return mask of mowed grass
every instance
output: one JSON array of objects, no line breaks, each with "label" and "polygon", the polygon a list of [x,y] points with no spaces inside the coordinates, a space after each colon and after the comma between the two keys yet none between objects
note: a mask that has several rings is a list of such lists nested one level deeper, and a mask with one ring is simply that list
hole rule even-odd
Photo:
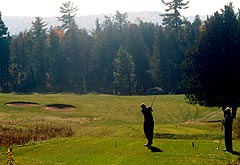
[{"label": "mowed grass", "polygon": [[[153,108],[153,113],[155,121],[155,130],[154,147],[151,151],[142,145],[146,142],[142,129],[143,117],[140,111],[140,104],[143,102],[150,106],[154,96],[124,96],[98,95],[91,94],[85,95],[63,94],[35,94],[27,95],[5,94],[0,94],[0,124],[15,127],[23,125],[39,124],[68,126],[72,127],[75,133],[75,137],[65,138],[57,138],[39,142],[32,142],[22,145],[13,145],[14,164],[24,165],[37,164],[51,165],[64,164],[68,165],[72,164],[95,165],[107,164],[112,165],[125,165],[166,164],[225,164],[237,160],[239,156],[224,152],[224,141],[220,140],[220,149],[218,152],[219,139],[224,139],[221,136],[221,126],[220,122],[215,122],[222,119],[223,115],[220,108],[208,108],[195,105],[190,105],[185,102],[183,95],[175,95],[157,96]],[[50,110],[43,108],[49,104],[69,104],[75,106],[77,109]],[[24,106],[18,107],[4,105],[8,102],[15,102],[17,101],[34,102],[40,104],[36,106]],[[7,147],[3,145],[0,149],[0,164],[6,164],[6,157]],[[238,140],[234,140],[233,143],[235,151],[240,151]]]}]

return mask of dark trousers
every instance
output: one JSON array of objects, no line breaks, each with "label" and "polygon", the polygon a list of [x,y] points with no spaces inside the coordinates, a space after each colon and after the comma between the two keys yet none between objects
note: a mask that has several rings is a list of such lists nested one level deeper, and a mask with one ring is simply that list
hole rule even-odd
[{"label": "dark trousers", "polygon": [[230,127],[225,127],[225,146],[227,150],[232,151],[232,128]]},{"label": "dark trousers", "polygon": [[153,138],[154,123],[153,122],[149,122],[148,124],[148,122],[144,122],[144,127],[143,125],[144,129],[144,132],[146,137],[148,141],[148,144],[152,144]]}]

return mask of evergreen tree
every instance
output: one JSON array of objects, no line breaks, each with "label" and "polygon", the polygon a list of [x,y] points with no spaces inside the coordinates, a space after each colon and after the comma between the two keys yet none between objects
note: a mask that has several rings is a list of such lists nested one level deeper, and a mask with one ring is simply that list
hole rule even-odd
[{"label": "evergreen tree", "polygon": [[125,28],[123,27],[127,25],[127,16],[128,18],[127,13],[122,14],[118,11],[116,11],[115,18],[115,24],[116,26],[120,33],[121,31],[122,33],[122,29]]},{"label": "evergreen tree", "polygon": [[87,92],[86,76],[90,66],[89,61],[91,61],[89,53],[90,53],[91,42],[91,38],[88,34],[86,30],[79,30],[76,26],[75,28],[69,29],[65,34],[63,38],[63,53],[67,63],[66,78],[68,83],[66,84],[68,91],[70,91],[76,93],[83,93]]},{"label": "evergreen tree", "polygon": [[164,4],[169,7],[167,8],[169,9],[165,9],[166,13],[160,15],[163,16],[163,26],[168,26],[166,27],[173,30],[177,33],[178,33],[183,23],[183,20],[181,15],[179,11],[179,10],[183,9],[187,9],[189,1],[185,2],[182,1],[184,0],[172,0],[169,2],[165,2],[165,0],[161,0],[163,4]]},{"label": "evergreen tree", "polygon": [[139,26],[140,32],[142,36],[144,43],[149,54],[152,54],[153,50],[153,46],[154,42],[155,31],[157,30],[158,25],[156,25],[153,23],[146,22],[140,21]]},{"label": "evergreen tree", "polygon": [[160,29],[156,32],[152,57],[150,59],[150,69],[149,71],[154,81],[154,86],[158,86],[162,88],[163,89],[165,93],[181,93],[182,91],[181,87],[182,75],[182,70],[181,66],[183,59],[183,53],[181,53],[181,48],[179,44],[176,39],[176,33],[175,33],[171,31],[164,31],[163,28],[158,28]]},{"label": "evergreen tree", "polygon": [[102,38],[102,26],[99,22],[99,19],[96,19],[95,23],[95,27],[97,27],[92,31],[93,41],[90,52],[91,57],[92,61],[91,66],[92,64],[92,69],[90,72],[88,79],[90,79],[92,80],[88,82],[90,87],[90,90],[93,91],[101,91],[99,90],[101,86],[99,79],[100,77],[100,58],[101,54]]},{"label": "evergreen tree", "polygon": [[160,59],[162,60],[163,57],[162,56],[163,53],[160,51],[163,51],[165,46],[165,35],[162,27],[160,27],[156,30],[155,34],[153,46],[153,51],[152,55],[149,60],[150,64],[148,73],[149,72],[150,74],[152,79],[155,86],[162,86],[161,79],[161,75],[163,70],[160,66]]},{"label": "evergreen tree", "polygon": [[[186,9],[189,2],[184,3],[183,0],[173,0],[169,2],[162,0],[162,1],[168,8],[164,14],[160,14],[163,16],[163,31],[157,31],[161,33],[158,35],[163,35],[165,39],[161,39],[157,34],[154,42],[153,55],[151,61],[150,72],[156,84],[157,85],[164,89],[164,93],[182,93],[181,84],[183,71],[182,70],[182,63],[184,59],[184,44],[182,36],[183,26],[188,21],[184,21],[179,11],[181,9]],[[153,59],[156,58],[156,61]]]},{"label": "evergreen tree", "polygon": [[190,35],[191,33],[190,37],[191,36],[188,40],[190,40],[190,42],[196,44],[198,42],[200,35],[202,25],[202,21],[199,16],[200,15],[196,15],[194,20],[191,26],[192,27],[191,30]]},{"label": "evergreen tree", "polygon": [[118,50],[116,58],[114,61],[115,65],[115,70],[113,73],[114,78],[114,82],[113,83],[115,88],[115,92],[118,94],[126,95],[130,95],[135,93],[136,85],[137,85],[136,83],[135,66],[131,55],[129,55],[127,51],[121,48]]},{"label": "evergreen tree", "polygon": [[149,68],[149,52],[144,42],[143,35],[141,29],[135,24],[129,24],[125,31],[124,32],[123,36],[125,37],[124,42],[126,44],[122,44],[132,56],[133,57],[133,61],[135,65],[135,70],[137,85],[136,89],[138,93],[142,93],[146,91],[149,88],[151,88],[151,81],[152,83],[150,76],[147,72]]},{"label": "evergreen tree", "polygon": [[30,60],[32,57],[32,53],[31,55],[33,44],[33,38],[31,33],[29,32],[21,32],[16,38],[15,37],[11,43],[10,49],[11,51],[11,56],[10,60],[11,64],[12,86],[12,90],[19,93],[23,93],[30,92],[35,86],[33,83],[33,79],[34,79],[33,75],[33,71],[31,67]]},{"label": "evergreen tree", "polygon": [[[154,82],[152,78],[152,76],[150,72],[151,64],[152,55],[153,57],[154,40],[156,33],[156,32],[159,27],[160,26],[153,24],[155,23],[151,23],[140,21],[139,28],[141,36],[142,39],[144,44],[144,49],[145,54],[143,60],[142,59],[142,63],[139,64],[144,66],[143,67],[142,72],[144,69],[144,74],[138,74],[138,64],[136,61],[136,72],[138,84],[140,84],[142,82],[143,91],[146,92],[146,89],[149,89],[153,87],[154,86]],[[138,86],[138,91],[139,89],[139,85]]]},{"label": "evergreen tree", "polygon": [[240,80],[239,74],[240,68],[239,69],[240,57],[239,58],[240,51],[240,34],[239,21],[236,14],[234,12],[232,4],[226,6],[225,7],[221,14],[217,12],[211,17],[207,20],[203,30],[201,34],[199,42],[196,48],[194,48],[187,54],[185,62],[185,69],[186,77],[185,79],[186,95],[188,102],[193,103],[197,103],[201,105],[208,106],[235,107],[239,105],[238,101],[240,97],[240,90],[239,86]]},{"label": "evergreen tree", "polygon": [[34,79],[33,81],[35,85],[35,91],[41,91],[46,90],[47,80],[47,68],[49,60],[48,55],[47,57],[46,38],[46,23],[44,23],[40,17],[36,17],[34,22],[32,22],[31,35],[32,33],[33,39],[33,45],[31,54],[32,54],[29,65],[31,66],[33,73]]},{"label": "evergreen tree", "polygon": [[88,83],[92,81],[92,76],[90,75],[93,68],[92,64],[93,62],[92,55],[90,54],[91,50],[92,42],[92,36],[90,36],[86,30],[82,29],[81,31],[80,29],[80,40],[81,42],[79,46],[80,48],[80,60],[78,64],[81,72],[82,84],[82,91],[85,93],[89,91],[89,89],[91,89],[88,84]]},{"label": "evergreen tree", "polygon": [[63,56],[62,46],[61,41],[64,35],[64,31],[58,28],[51,28],[50,31],[50,33],[48,37],[48,53],[49,57],[48,76],[48,89],[49,87],[50,91],[57,92],[63,92],[65,88],[64,83],[66,82],[65,77],[67,76],[64,76],[66,71],[66,61],[65,56]]},{"label": "evergreen tree", "polygon": [[76,26],[77,26],[75,22],[75,18],[76,14],[74,14],[78,11],[78,7],[74,5],[71,1],[69,1],[65,3],[62,3],[62,6],[60,8],[60,13],[64,14],[62,16],[57,19],[61,22],[62,22],[62,26],[61,26],[63,30],[65,30],[73,28]]},{"label": "evergreen tree", "polygon": [[202,22],[199,16],[197,15],[196,14],[194,21],[192,23],[186,20],[184,20],[184,26],[182,28],[181,33],[179,39],[179,40],[182,46],[182,49],[186,51],[189,48],[197,43],[199,39],[202,23]]},{"label": "evergreen tree", "polygon": [[0,92],[8,92],[9,90],[10,81],[9,66],[10,51],[9,49],[10,37],[8,33],[8,29],[5,25],[2,19],[2,16],[0,11]]},{"label": "evergreen tree", "polygon": [[99,87],[98,92],[111,93],[112,93],[113,89],[113,83],[112,85],[113,80],[114,64],[113,62],[115,58],[116,53],[119,49],[121,44],[120,34],[118,29],[114,26],[114,22],[110,17],[106,16],[105,15],[105,19],[101,25],[102,29],[101,33],[98,35],[97,40],[95,39],[97,42],[95,46],[97,46],[95,49],[95,55],[97,56],[96,65],[96,76],[95,78],[98,89]]}]

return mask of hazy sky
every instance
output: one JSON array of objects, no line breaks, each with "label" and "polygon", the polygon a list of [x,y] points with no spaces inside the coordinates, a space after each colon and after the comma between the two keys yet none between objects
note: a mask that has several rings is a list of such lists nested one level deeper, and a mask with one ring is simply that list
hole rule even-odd
[{"label": "hazy sky", "polygon": [[[78,10],[77,16],[87,15],[92,14],[107,14],[111,13],[115,14],[116,10],[118,10],[122,13],[126,12],[145,11],[154,11],[163,12],[166,7],[162,4],[161,0],[71,0],[75,5],[79,7],[79,12]],[[0,0],[0,10],[3,16],[38,16],[42,17],[53,16],[61,16],[59,9],[63,2],[67,2],[69,0]],[[194,15],[212,15],[216,11],[218,11],[230,2],[233,2],[236,12],[240,5],[240,0],[190,0],[189,5],[190,8],[185,10],[181,12],[183,16]],[[164,0],[169,1],[171,0]],[[183,1],[186,2],[187,0]]]}]

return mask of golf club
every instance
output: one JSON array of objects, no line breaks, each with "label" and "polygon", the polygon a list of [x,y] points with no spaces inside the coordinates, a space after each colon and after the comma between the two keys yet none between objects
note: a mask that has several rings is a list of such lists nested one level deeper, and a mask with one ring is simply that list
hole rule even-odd
[{"label": "golf club", "polygon": [[221,138],[222,138],[223,126],[223,124],[222,124],[220,137],[218,143],[217,151],[218,150],[219,150]]},{"label": "golf club", "polygon": [[151,109],[155,101],[157,95],[155,95],[151,105]]},{"label": "golf club", "polygon": [[159,93],[159,92],[163,92],[163,89],[159,87],[155,87],[148,90],[151,91],[155,93],[155,95],[152,102],[151,107],[152,109],[153,104],[154,104],[156,97]]}]

